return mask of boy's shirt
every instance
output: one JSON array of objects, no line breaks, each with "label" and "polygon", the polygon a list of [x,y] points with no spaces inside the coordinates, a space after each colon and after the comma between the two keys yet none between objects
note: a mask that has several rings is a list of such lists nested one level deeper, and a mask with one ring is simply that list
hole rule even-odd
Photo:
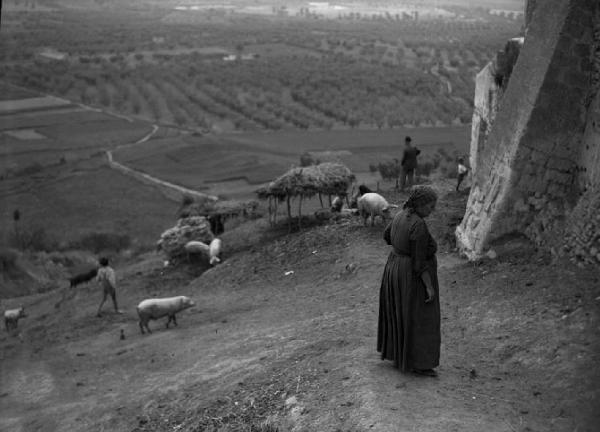
[{"label": "boy's shirt", "polygon": [[116,289],[116,278],[114,270],[110,267],[101,267],[98,272],[96,279],[99,282],[104,286],[108,286]]},{"label": "boy's shirt", "polygon": [[465,174],[468,170],[468,168],[462,164],[459,163],[458,166],[458,174]]}]

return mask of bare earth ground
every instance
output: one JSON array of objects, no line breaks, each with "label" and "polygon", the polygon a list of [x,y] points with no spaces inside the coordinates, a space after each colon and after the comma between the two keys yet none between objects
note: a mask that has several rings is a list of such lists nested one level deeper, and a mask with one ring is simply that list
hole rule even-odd
[{"label": "bare earth ground", "polygon": [[[268,230],[264,221],[252,222],[250,237],[264,240],[243,252],[228,255],[223,264],[203,273],[191,265],[162,269],[162,257],[152,254],[117,269],[120,278],[119,299],[125,314],[115,315],[107,304],[103,318],[94,317],[100,294],[94,284],[73,291],[55,308],[63,292],[53,292],[7,302],[2,307],[17,305],[22,299],[30,314],[20,322],[20,335],[0,332],[0,431],[267,431],[267,423],[284,431],[593,431],[600,422],[599,361],[600,275],[597,269],[580,269],[567,262],[554,262],[528,248],[501,256],[495,261],[468,264],[451,251],[447,239],[465,203],[466,195],[446,194],[429,223],[443,250],[439,253],[442,315],[442,353],[438,379],[401,374],[375,352],[380,279],[389,249],[381,238],[382,226],[363,227],[357,219],[310,228],[287,236]],[[140,335],[134,308],[143,297],[190,294],[199,305],[178,315],[179,328],[164,329],[164,320],[152,323],[153,335]],[[224,234],[224,242],[237,235],[238,231]],[[122,328],[127,339],[118,339]]]}]

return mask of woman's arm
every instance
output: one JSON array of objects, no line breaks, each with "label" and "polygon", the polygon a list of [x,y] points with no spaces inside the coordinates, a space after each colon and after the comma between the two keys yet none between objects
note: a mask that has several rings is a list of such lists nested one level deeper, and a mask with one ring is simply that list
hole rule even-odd
[{"label": "woman's arm", "polygon": [[386,242],[386,244],[391,245],[391,234],[392,220],[387,226],[384,231],[383,237]]},{"label": "woman's arm", "polygon": [[429,233],[423,220],[419,219],[411,228],[410,235],[412,266],[413,271],[419,276],[425,286],[427,296],[425,302],[428,303],[432,301],[435,295],[431,277],[427,263],[427,251],[429,243]]},{"label": "woman's arm", "polygon": [[424,303],[428,303],[432,302],[435,296],[435,291],[434,291],[430,273],[426,269],[421,275],[421,279],[423,282],[426,288],[427,297]]}]

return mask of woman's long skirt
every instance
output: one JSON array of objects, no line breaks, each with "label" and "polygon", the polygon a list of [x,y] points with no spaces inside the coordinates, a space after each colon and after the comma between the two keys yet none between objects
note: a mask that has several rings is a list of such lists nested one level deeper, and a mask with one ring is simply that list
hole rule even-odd
[{"label": "woman's long skirt", "polygon": [[382,359],[393,360],[395,366],[404,372],[414,369],[431,369],[439,366],[440,346],[440,315],[439,288],[437,274],[437,263],[435,257],[427,262],[436,298],[430,303],[424,303],[427,296],[425,286],[420,277],[413,272],[410,257],[391,252],[385,267],[380,290],[380,302],[378,326],[377,351],[381,353]]}]

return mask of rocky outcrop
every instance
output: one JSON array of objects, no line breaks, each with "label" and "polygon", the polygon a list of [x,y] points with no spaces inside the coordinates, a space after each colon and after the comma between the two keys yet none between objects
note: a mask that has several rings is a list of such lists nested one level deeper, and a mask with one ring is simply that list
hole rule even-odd
[{"label": "rocky outcrop", "polygon": [[[497,110],[485,138],[472,141],[474,165],[473,184],[464,218],[457,230],[457,244],[470,259],[479,257],[506,235],[518,233],[526,235],[538,245],[558,253],[575,250],[565,245],[565,238],[577,238],[586,245],[593,243],[581,229],[574,231],[573,220],[578,220],[586,227],[591,226],[592,209],[597,201],[600,151],[597,78],[599,67],[596,55],[600,17],[600,3],[592,0],[548,0],[539,8],[531,0],[527,5],[528,25],[525,40],[505,90],[498,99]],[[586,253],[589,261],[594,246],[585,246]]]},{"label": "rocky outcrop", "polygon": [[190,241],[200,241],[206,244],[210,244],[214,237],[210,227],[209,221],[204,217],[200,216],[191,216],[179,219],[176,225],[162,233],[157,245],[157,249],[163,251],[168,259],[171,260],[185,254],[184,245]]}]

